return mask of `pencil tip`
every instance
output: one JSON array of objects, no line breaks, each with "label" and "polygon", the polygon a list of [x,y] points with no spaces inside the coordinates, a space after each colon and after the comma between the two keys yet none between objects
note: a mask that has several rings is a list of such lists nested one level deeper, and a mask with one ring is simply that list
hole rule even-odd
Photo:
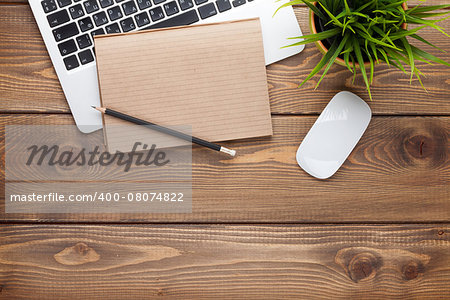
[{"label": "pencil tip", "polygon": [[95,109],[97,108],[94,106],[90,106]]},{"label": "pencil tip", "polygon": [[236,155],[236,151],[234,150],[229,149],[224,147],[221,147],[220,150],[222,152],[229,154],[229,155],[234,157]]}]

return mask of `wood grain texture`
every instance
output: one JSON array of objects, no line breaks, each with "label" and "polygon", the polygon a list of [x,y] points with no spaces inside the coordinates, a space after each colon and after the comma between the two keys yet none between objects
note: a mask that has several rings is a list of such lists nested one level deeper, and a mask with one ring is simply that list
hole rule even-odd
[{"label": "wood grain texture", "polygon": [[[300,169],[295,160],[295,150],[317,117],[307,116],[275,116],[273,120],[274,135],[270,138],[262,138],[223,143],[225,147],[236,149],[238,154],[233,160],[196,146],[193,151],[193,214],[164,214],[102,215],[95,214],[25,215],[3,214],[2,220],[79,221],[103,221],[168,222],[369,222],[427,222],[450,221],[450,179],[449,148],[450,117],[374,117],[365,134],[342,168],[329,180],[322,181],[312,178]],[[71,117],[67,115],[0,115],[0,129],[5,124],[71,124]]]},{"label": "wood grain texture", "polygon": [[69,112],[68,106],[44,44],[31,11],[28,5],[17,5],[15,6],[1,6],[0,12],[0,111],[20,111],[35,112],[42,111],[46,105],[49,112]]},{"label": "wood grain texture", "polygon": [[7,225],[0,228],[0,299],[149,299],[158,298],[181,299],[423,299],[450,299],[450,227],[446,225],[402,226],[282,226],[180,225],[143,226],[17,225]]},{"label": "wood grain texture", "polygon": [[[69,112],[68,107],[31,12],[27,5],[3,5],[0,11],[0,93],[1,97],[0,112]],[[297,86],[322,57],[314,45],[307,45],[304,51],[300,54],[268,67],[268,79],[272,113],[277,114],[318,114],[336,92],[342,90],[351,90],[367,100],[367,96],[361,76],[358,76],[355,84],[350,83],[352,76],[344,67],[334,66],[319,88],[314,90],[317,79],[313,79],[299,90]],[[430,94],[425,93],[415,79],[410,86],[408,76],[394,69],[390,69],[385,65],[379,65],[376,69],[373,90],[374,99],[372,108],[375,114],[450,114],[450,80],[450,68],[436,65],[432,66],[420,63],[419,67],[427,76],[423,81]],[[426,38],[444,49],[450,49],[450,39],[427,28],[423,33]],[[296,7],[295,11],[304,32],[309,33],[306,7]],[[450,61],[450,53],[439,53],[435,50],[423,47],[444,59]],[[450,32],[450,19],[441,23],[446,30]]]},{"label": "wood grain texture", "polygon": [[[50,214],[44,215],[4,214],[4,126],[8,124],[73,124],[65,99],[26,0],[2,0],[0,4],[0,213],[0,222],[93,222],[97,223],[184,222],[292,223],[309,222],[448,222],[444,224],[410,225],[153,225],[0,224],[0,299],[151,299],[155,298],[186,299],[450,299],[450,210],[449,117],[374,117],[368,131],[343,167],[330,181],[315,181],[296,166],[294,152],[316,117],[274,116],[274,137],[223,143],[238,150],[239,155],[234,161],[196,147],[193,153],[194,202],[193,214]],[[302,89],[295,88],[321,57],[313,45],[308,45],[302,54],[268,67],[272,113],[277,114],[318,114],[336,91],[347,88],[367,99],[360,77],[352,86],[345,70],[335,67],[319,89],[312,91],[314,80]],[[410,87],[407,76],[378,65],[375,79],[374,102],[370,103],[375,114],[427,114],[450,115],[449,69],[426,66],[428,95],[417,86]],[[428,32],[425,36],[445,49],[450,49],[449,40]],[[296,7],[296,12],[304,32],[308,32],[305,7]],[[65,113],[60,115],[38,114],[1,114],[10,112],[44,112]],[[442,4],[442,0],[428,0],[427,4]],[[446,21],[443,26],[449,31],[450,22]],[[449,53],[440,56],[450,61]]]}]

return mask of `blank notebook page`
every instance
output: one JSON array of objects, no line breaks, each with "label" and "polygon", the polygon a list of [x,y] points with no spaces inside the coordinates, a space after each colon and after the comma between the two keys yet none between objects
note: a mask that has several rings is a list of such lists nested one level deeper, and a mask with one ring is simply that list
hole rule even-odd
[{"label": "blank notebook page", "polygon": [[[102,106],[119,111],[164,126],[189,126],[192,131],[188,133],[208,141],[220,141],[272,135],[272,129],[262,36],[259,18],[229,22],[160,29],[123,34],[95,37],[95,44],[99,82],[101,93]],[[114,148],[121,148],[113,143],[123,138],[127,135],[116,134],[112,136],[108,130],[111,125],[125,124],[127,122],[108,116],[104,116],[107,145],[114,144]]]}]

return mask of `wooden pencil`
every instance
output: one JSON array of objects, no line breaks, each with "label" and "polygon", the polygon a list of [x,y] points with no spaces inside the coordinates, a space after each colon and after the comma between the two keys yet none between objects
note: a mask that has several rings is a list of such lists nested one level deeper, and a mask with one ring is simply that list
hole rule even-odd
[{"label": "wooden pencil", "polygon": [[108,115],[127,121],[140,125],[152,126],[150,128],[166,134],[177,137],[184,140],[209,148],[213,150],[225,153],[235,157],[236,151],[221,146],[196,137],[165,127],[155,124],[151,122],[134,117],[111,109],[103,107],[99,107],[91,106],[95,109],[99,111],[104,114]]}]

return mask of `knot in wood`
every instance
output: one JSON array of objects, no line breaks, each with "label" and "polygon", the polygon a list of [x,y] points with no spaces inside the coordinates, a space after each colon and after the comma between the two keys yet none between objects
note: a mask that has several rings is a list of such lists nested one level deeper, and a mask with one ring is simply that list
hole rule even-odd
[{"label": "knot in wood", "polygon": [[86,244],[87,243],[79,242],[74,245],[75,246],[68,247],[58,253],[54,255],[55,260],[61,264],[66,265],[80,265],[88,263],[96,262],[100,259],[100,255],[93,249]]},{"label": "knot in wood", "polygon": [[411,280],[417,278],[419,273],[419,266],[416,262],[412,261],[403,267],[403,276],[405,280]]},{"label": "knot in wood", "polygon": [[377,266],[377,260],[373,254],[368,252],[364,253],[360,253],[354,256],[349,263],[348,268],[348,272],[351,279],[355,282],[366,279],[374,277],[376,272]]},{"label": "knot in wood", "polygon": [[418,159],[424,159],[429,157],[433,155],[433,141],[431,138],[421,135],[416,135],[406,140],[405,144],[405,148],[408,154],[412,156],[413,158]]},{"label": "knot in wood", "polygon": [[86,244],[82,242],[78,242],[74,247],[75,253],[76,251],[79,255],[83,256],[87,255],[87,254],[90,249]]}]

